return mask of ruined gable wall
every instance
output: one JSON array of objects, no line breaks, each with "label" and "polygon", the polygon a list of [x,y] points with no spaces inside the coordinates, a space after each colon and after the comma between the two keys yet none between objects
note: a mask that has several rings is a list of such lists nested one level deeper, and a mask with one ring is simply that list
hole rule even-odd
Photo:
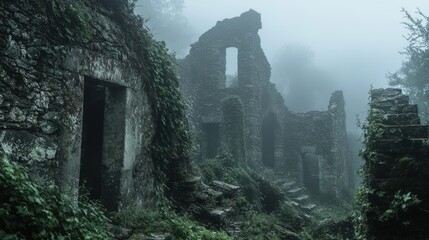
[{"label": "ruined gable wall", "polygon": [[[320,189],[323,194],[335,198],[344,182],[344,161],[346,161],[346,137],[344,102],[341,92],[335,92],[332,97],[328,111],[303,113],[293,113],[289,112],[282,97],[277,90],[275,85],[269,81],[270,77],[270,66],[261,48],[258,31],[261,27],[260,15],[251,10],[238,17],[221,21],[200,37],[199,41],[193,44],[189,54],[185,59],[181,60],[178,68],[181,76],[181,88],[189,103],[190,108],[189,113],[197,141],[201,144],[198,158],[205,158],[205,146],[207,142],[201,126],[206,123],[220,123],[222,119],[222,100],[231,95],[238,96],[243,104],[245,135],[246,158],[249,165],[255,167],[261,167],[263,146],[262,140],[264,120],[270,121],[274,128],[274,167],[279,170],[291,172],[296,176],[297,180],[302,181],[303,170],[302,163],[302,149],[315,149],[311,152],[320,156]],[[238,86],[226,88],[225,83],[225,51],[226,47],[238,47]]]},{"label": "ruined gable wall", "polygon": [[[189,55],[181,61],[179,68],[181,75],[181,87],[191,106],[191,118],[197,132],[201,131],[201,122],[220,122],[222,114],[221,109],[222,100],[228,96],[238,95],[243,103],[244,113],[246,150],[250,164],[256,164],[260,159],[260,142],[261,108],[262,86],[269,82],[270,74],[270,66],[261,48],[258,32],[262,25],[259,13],[251,10],[238,17],[221,21],[214,27],[202,35],[197,42],[193,44]],[[238,86],[234,88],[226,88],[225,83],[226,79],[225,74],[225,50],[229,47],[238,47]],[[200,142],[204,142],[204,136],[200,136]]]}]

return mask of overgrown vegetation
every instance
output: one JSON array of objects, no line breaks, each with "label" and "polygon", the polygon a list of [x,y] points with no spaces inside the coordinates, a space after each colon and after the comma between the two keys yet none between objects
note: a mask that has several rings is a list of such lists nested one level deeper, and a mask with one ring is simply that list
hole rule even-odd
[{"label": "overgrown vegetation", "polygon": [[[354,214],[355,232],[357,239],[373,239],[386,235],[393,236],[397,239],[404,239],[409,237],[420,240],[419,236],[426,230],[416,228],[424,217],[421,196],[426,194],[427,184],[421,180],[426,179],[424,171],[426,167],[421,163],[419,153],[413,152],[414,147],[406,144],[412,136],[408,136],[391,139],[389,135],[392,131],[390,127],[400,128],[403,132],[407,125],[391,125],[386,122],[387,111],[382,110],[391,100],[387,94],[379,96],[374,92],[371,100],[366,123],[363,125],[364,135],[364,147],[360,154],[366,160],[360,172],[363,180],[356,194],[356,210]],[[401,145],[405,145],[403,150]]]},{"label": "overgrown vegetation", "polygon": [[144,22],[142,18],[134,14],[134,10],[135,4],[128,1],[121,1],[122,5],[118,8],[114,10],[114,20],[120,26],[126,37],[127,41],[127,48],[123,50],[131,51],[130,56],[130,61],[143,77],[142,82],[149,103],[153,127],[153,133],[149,144],[151,157],[154,167],[153,171],[157,184],[162,185],[166,184],[168,191],[167,193],[173,198],[180,193],[180,184],[190,176],[193,169],[190,162],[191,140],[188,131],[188,123],[186,118],[185,105],[184,99],[179,90],[179,86],[178,77],[175,72],[174,65],[175,61],[173,57],[169,55],[164,42],[159,42],[155,40],[144,26]]},{"label": "overgrown vegetation", "polygon": [[191,220],[191,216],[180,216],[173,212],[169,211],[155,211],[147,210],[133,206],[131,206],[120,212],[114,217],[114,221],[129,228],[133,229],[135,233],[149,235],[152,233],[166,233],[176,240],[233,240],[226,233],[217,231],[209,230],[196,222]]},{"label": "overgrown vegetation", "polygon": [[[235,237],[235,239],[253,239],[257,240],[264,239],[289,239],[304,240],[317,239],[328,240],[345,239],[350,236],[352,222],[348,219],[344,220],[334,219],[325,223],[319,224],[319,219],[326,219],[326,215],[318,217],[307,215],[298,208],[290,205],[280,189],[268,178],[252,169],[246,168],[236,164],[231,154],[226,153],[222,153],[215,159],[207,159],[199,164],[204,181],[208,183],[214,180],[217,180],[240,186],[242,193],[234,197],[225,198],[213,205],[222,206],[233,209],[229,216],[229,224],[237,224],[241,226],[240,232]],[[343,219],[345,215],[339,214],[338,218]],[[228,228],[228,224],[220,228]]]},{"label": "overgrown vegetation", "polygon": [[16,163],[9,161],[5,156],[0,156],[0,239],[71,239],[113,239],[112,234],[108,231],[107,226],[109,221],[99,204],[86,200],[81,200],[78,205],[67,195],[59,191],[59,189],[53,186],[46,188],[36,184],[31,181],[25,169]]},{"label": "overgrown vegetation", "polygon": [[406,20],[404,23],[409,32],[405,37],[408,42],[408,44],[402,53],[406,58],[399,70],[394,73],[388,75],[390,82],[388,83],[392,86],[398,86],[404,89],[415,103],[419,104],[420,116],[424,121],[429,121],[429,80],[428,82],[429,74],[429,17],[425,15],[420,11],[417,11],[417,16],[415,17],[408,12],[403,10]]},{"label": "overgrown vegetation", "polygon": [[[84,46],[89,49],[110,49],[111,40],[119,52],[125,55],[132,67],[141,78],[141,83],[144,89],[150,111],[150,120],[152,125],[151,132],[148,136],[149,155],[153,163],[153,172],[159,195],[164,195],[163,191],[167,189],[166,193],[173,199],[180,191],[180,184],[190,176],[192,171],[190,159],[191,141],[188,131],[188,123],[186,117],[184,100],[179,90],[178,77],[175,72],[175,58],[169,54],[164,42],[156,41],[144,24],[144,19],[134,14],[135,2],[126,0],[112,1],[91,0],[65,1],[55,0],[45,4],[38,4],[40,9],[46,12],[49,31],[59,33],[51,38],[53,48],[52,52],[53,57],[58,55],[65,57],[68,51],[74,47]],[[117,25],[117,29],[99,20],[103,17],[107,17]],[[104,34],[99,33],[107,30],[110,31]]]},{"label": "overgrown vegetation", "polygon": [[[353,215],[353,221],[355,225],[355,236],[359,239],[367,239],[368,233],[368,224],[367,215],[369,212],[374,210],[374,207],[368,199],[371,195],[376,194],[374,189],[370,188],[369,183],[371,176],[369,168],[369,164],[368,162],[362,166],[359,172],[363,180],[356,193],[355,197],[356,209]],[[372,103],[370,98],[369,100],[370,108],[369,108],[366,122],[361,126],[363,130],[363,142],[364,148],[360,150],[360,156],[367,161],[371,161],[375,164],[379,164],[377,153],[374,150],[374,145],[377,139],[381,139],[384,131],[382,127],[383,125],[383,115],[380,110],[373,108],[371,104],[377,104],[376,101]],[[369,95],[371,95],[370,91]]]}]

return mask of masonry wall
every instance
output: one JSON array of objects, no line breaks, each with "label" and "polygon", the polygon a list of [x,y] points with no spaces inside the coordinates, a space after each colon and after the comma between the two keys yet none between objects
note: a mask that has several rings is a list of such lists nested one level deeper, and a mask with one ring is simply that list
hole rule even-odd
[{"label": "masonry wall", "polygon": [[[238,17],[221,21],[214,27],[202,35],[197,42],[193,44],[189,55],[180,62],[179,71],[182,78],[181,87],[191,106],[190,118],[196,132],[201,131],[202,123],[220,123],[222,118],[222,100],[229,96],[238,96],[243,103],[245,127],[245,140],[246,154],[249,164],[254,165],[258,164],[260,157],[260,127],[262,119],[261,108],[262,86],[269,84],[270,72],[270,66],[261,48],[258,32],[262,25],[259,13],[251,10]],[[236,47],[238,51],[238,86],[226,89],[225,63],[226,51],[227,47]],[[201,148],[199,159],[205,156],[204,149]],[[203,136],[199,135],[199,140],[201,144],[205,141]]]},{"label": "masonry wall", "polygon": [[363,176],[363,184],[358,195],[358,205],[361,211],[359,230],[360,235],[366,239],[426,239],[429,234],[429,225],[427,220],[427,210],[429,206],[429,185],[427,180],[429,176],[429,168],[428,157],[429,149],[427,145],[428,138],[428,126],[420,124],[417,106],[410,103],[408,96],[402,94],[401,89],[389,89],[376,89],[371,91],[371,97],[370,108],[365,129],[365,146],[363,156],[365,160]]},{"label": "masonry wall", "polygon": [[[33,179],[43,182],[56,183],[77,197],[79,190],[79,183],[81,152],[84,80],[88,78],[95,79],[104,86],[123,88],[120,105],[116,107],[115,92],[110,91],[105,113],[114,119],[104,119],[104,134],[110,136],[104,140],[103,161],[104,174],[108,175],[110,185],[106,187],[114,190],[104,194],[119,196],[120,202],[107,208],[113,209],[119,207],[135,194],[133,175],[134,166],[137,160],[142,161],[145,149],[144,136],[144,120],[147,113],[144,109],[145,100],[140,77],[127,59],[125,48],[119,27],[106,17],[103,8],[98,6],[88,6],[80,3],[76,5],[83,16],[91,18],[85,29],[91,33],[90,38],[72,39],[58,28],[66,20],[60,17],[56,22],[52,22],[52,4],[41,1],[5,1],[0,5],[0,149],[13,159],[27,166]],[[66,12],[72,3],[65,0],[57,7]],[[73,31],[76,23],[67,26]]]},{"label": "masonry wall", "polygon": [[[341,90],[333,93],[327,111],[303,113],[295,113],[289,112],[283,98],[277,90],[275,84],[270,82],[271,69],[261,47],[258,31],[262,27],[260,14],[251,10],[237,17],[220,21],[216,25],[201,36],[197,42],[192,45],[189,55],[183,59],[179,61],[178,71],[181,77],[181,89],[188,102],[189,108],[188,114],[195,137],[199,145],[197,159],[200,160],[211,157],[212,153],[208,154],[206,147],[210,139],[204,128],[207,124],[223,124],[222,100],[234,96],[239,98],[243,106],[245,155],[248,165],[255,168],[267,167],[280,171],[292,173],[298,183],[303,183],[303,155],[308,151],[319,159],[316,166],[320,170],[316,195],[320,193],[331,198],[337,197],[345,184],[345,163],[348,157],[347,152],[344,101]],[[225,63],[225,49],[229,47],[236,47],[238,51],[238,84],[226,88]]]},{"label": "masonry wall", "polygon": [[313,189],[313,193],[320,194],[322,198],[336,198],[346,186],[344,177],[347,171],[344,166],[348,163],[345,121],[344,99],[341,91],[337,91],[332,94],[327,111],[314,111],[303,113],[290,113],[285,119],[285,143],[284,150],[286,153],[286,168],[293,174],[297,181],[306,183],[309,176],[305,176],[303,169],[305,168],[306,158],[310,156],[314,163],[312,168],[319,167],[313,171],[313,175],[318,172],[319,177],[319,181],[313,183],[319,186],[306,186]]}]

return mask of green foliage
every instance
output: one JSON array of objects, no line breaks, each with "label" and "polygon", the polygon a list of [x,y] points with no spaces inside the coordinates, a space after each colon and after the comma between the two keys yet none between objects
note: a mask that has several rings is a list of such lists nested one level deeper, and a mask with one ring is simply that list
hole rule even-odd
[{"label": "green foliage", "polygon": [[[356,208],[353,214],[353,221],[355,228],[355,235],[357,239],[367,239],[368,231],[368,222],[367,215],[368,213],[376,210],[372,203],[368,200],[370,196],[379,195],[383,193],[378,193],[373,189],[369,187],[369,184],[371,176],[369,167],[371,163],[382,164],[379,160],[377,152],[374,151],[374,143],[381,138],[384,132],[383,127],[383,115],[381,111],[375,108],[371,104],[376,104],[383,99],[377,98],[379,99],[370,99],[370,109],[368,111],[366,122],[362,125],[363,133],[363,142],[364,148],[360,150],[360,156],[366,161],[359,172],[362,176],[363,180],[356,193],[355,198],[355,204]],[[371,95],[370,91],[369,95]]]},{"label": "green foliage", "polygon": [[[379,216],[379,220],[383,222],[385,222],[396,218],[403,215],[405,213],[411,208],[420,204],[421,200],[417,197],[417,195],[410,193],[412,192],[404,193],[403,193],[399,190],[394,196],[394,197],[386,211],[381,215]],[[402,219],[402,224],[407,225],[411,223],[406,219]]]},{"label": "green foliage", "polygon": [[152,37],[144,26],[141,18],[133,14],[133,6],[129,4],[125,11],[117,13],[122,17],[117,18],[116,22],[120,25],[125,34],[134,54],[130,55],[131,61],[140,72],[143,77],[142,82],[150,107],[151,117],[153,125],[153,132],[150,144],[150,153],[154,167],[153,171],[158,184],[166,184],[172,197],[180,193],[177,184],[179,184],[188,178],[192,169],[190,161],[191,145],[191,140],[188,130],[188,123],[186,117],[186,112],[184,99],[179,90],[178,76],[176,75],[174,65],[174,59],[169,55],[164,42],[158,42]]},{"label": "green foliage", "polygon": [[0,227],[0,239],[100,239],[111,239],[112,235],[107,229],[108,219],[99,205],[95,203],[87,201],[80,202],[78,207],[67,195],[60,192],[56,187],[52,187],[45,189],[36,184],[31,182],[24,168],[19,166],[15,163],[8,160],[4,157],[1,157],[0,162],[0,202]]},{"label": "green foliage", "polygon": [[65,40],[74,42],[75,41],[89,41],[94,33],[92,26],[90,25],[91,17],[88,12],[84,10],[86,1],[82,0],[70,2],[66,1],[50,1],[50,5],[48,9],[49,14],[52,18],[51,20],[56,23],[52,25],[55,26],[53,30],[57,31],[58,35]]},{"label": "green foliage", "polygon": [[134,14],[135,1],[99,1],[111,11],[110,19],[119,26],[122,36],[127,41],[123,44],[118,44],[122,52],[127,55],[128,60],[132,68],[136,70],[141,79],[142,84],[146,97],[151,117],[152,131],[148,138],[149,154],[153,164],[153,174],[155,177],[155,184],[159,186],[165,186],[168,194],[174,199],[180,192],[180,184],[188,178],[192,173],[192,168],[190,159],[191,145],[191,140],[188,130],[188,123],[186,117],[186,112],[184,99],[179,90],[178,77],[175,72],[175,61],[173,57],[169,55],[164,42],[159,42],[155,40],[144,25],[144,21],[141,17]]},{"label": "green foliage", "polygon": [[256,208],[260,209],[262,206],[262,193],[258,181],[256,181],[256,178],[261,178],[250,169],[246,169],[239,167],[235,164],[231,154],[227,153],[222,153],[215,159],[210,159],[206,160],[199,166],[205,179],[209,182],[217,180],[240,186],[241,189],[247,201],[251,204]]},{"label": "green foliage", "polygon": [[287,204],[282,204],[276,211],[268,214],[267,213],[255,212],[249,214],[246,218],[245,224],[243,226],[239,239],[248,240],[246,239],[257,240],[265,239],[269,240],[274,239],[302,239],[302,236],[306,235],[304,227],[309,225],[309,221],[304,220],[297,211]]},{"label": "green foliage", "polygon": [[305,234],[301,234],[303,240],[311,239],[324,240],[334,240],[355,239],[354,236],[353,225],[351,217],[342,218],[340,219],[335,219],[325,220],[318,224],[317,225],[313,224],[308,227],[304,230]]},{"label": "green foliage", "polygon": [[405,90],[406,92],[415,103],[419,104],[420,116],[427,121],[429,118],[429,83],[427,80],[429,76],[429,18],[420,11],[417,12],[418,17],[414,17],[407,11],[403,10],[407,21],[403,23],[410,33],[405,37],[409,44],[405,48],[402,54],[406,56],[406,60],[402,64],[401,68],[397,72],[388,75],[390,82],[388,83],[392,86],[399,86]]},{"label": "green foliage", "polygon": [[170,211],[160,212],[149,211],[135,206],[131,206],[123,210],[116,215],[115,219],[118,223],[130,228],[135,229],[135,231],[147,234],[154,233],[168,233],[176,240],[230,240],[233,239],[223,232],[209,230],[193,221],[189,218],[185,216],[179,216],[173,212]]}]

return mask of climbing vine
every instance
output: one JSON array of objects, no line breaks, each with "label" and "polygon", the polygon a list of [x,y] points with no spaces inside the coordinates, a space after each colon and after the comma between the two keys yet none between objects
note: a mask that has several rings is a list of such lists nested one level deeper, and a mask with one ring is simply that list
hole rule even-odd
[{"label": "climbing vine", "polygon": [[[153,38],[149,30],[145,27],[143,18],[134,14],[135,2],[126,0],[107,1],[99,0],[80,0],[76,1],[66,0],[53,0],[53,1],[33,3],[37,9],[44,9],[49,24],[43,33],[56,32],[47,44],[55,47],[50,46],[47,59],[53,59],[58,55],[65,58],[72,46],[105,51],[109,53],[119,54],[126,57],[128,62],[141,78],[141,83],[145,93],[149,107],[153,127],[148,146],[150,157],[153,163],[153,170],[157,186],[166,186],[168,193],[172,193],[178,189],[180,185],[190,174],[192,170],[190,158],[191,142],[189,133],[184,100],[179,90],[179,84],[178,77],[175,72],[175,58],[168,53],[165,43],[157,41]],[[108,26],[101,19],[105,17],[114,22],[116,26]],[[56,65],[62,61],[54,61]]]},{"label": "climbing vine", "polygon": [[377,154],[374,150],[374,145],[383,135],[384,131],[382,127],[383,125],[383,115],[381,111],[373,107],[377,101],[371,102],[371,98],[366,122],[362,125],[363,133],[363,140],[364,148],[360,150],[360,156],[366,161],[359,171],[360,174],[363,180],[357,191],[355,196],[356,210],[354,213],[355,234],[358,239],[367,239],[368,233],[367,213],[376,210],[369,200],[369,197],[373,195],[377,195],[383,198],[384,192],[377,192],[369,186],[370,178],[370,167],[371,162],[376,163],[378,162],[378,158]]},{"label": "climbing vine", "polygon": [[151,116],[153,124],[153,133],[149,144],[151,157],[154,165],[154,174],[158,183],[165,183],[167,188],[173,196],[178,189],[180,184],[190,175],[192,167],[190,159],[191,143],[186,116],[185,102],[179,90],[179,81],[174,69],[175,59],[169,54],[164,42],[156,41],[145,27],[142,18],[133,14],[134,8],[134,4],[124,0],[123,7],[114,12],[113,18],[125,33],[127,41],[127,46],[130,57],[130,61],[142,76],[142,82],[150,107]]}]

